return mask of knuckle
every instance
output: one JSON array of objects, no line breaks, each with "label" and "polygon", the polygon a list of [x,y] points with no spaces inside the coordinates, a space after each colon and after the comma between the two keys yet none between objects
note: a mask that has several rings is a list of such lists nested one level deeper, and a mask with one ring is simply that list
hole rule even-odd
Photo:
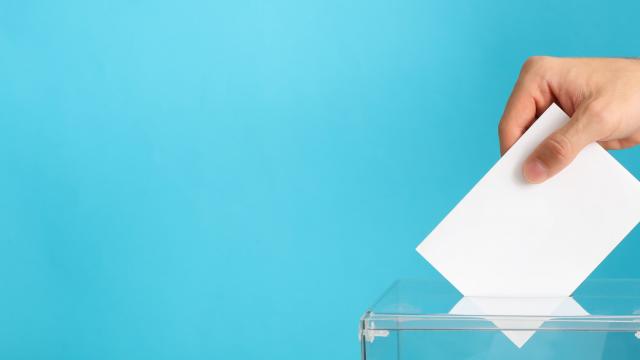
[{"label": "knuckle", "polygon": [[586,113],[591,121],[602,123],[606,122],[606,119],[610,116],[610,112],[607,106],[601,102],[594,101],[587,106]]},{"label": "knuckle", "polygon": [[593,102],[587,106],[587,110],[586,112],[589,117],[593,121],[601,122],[605,120],[607,116],[607,107],[601,102],[593,101],[595,102]]},{"label": "knuckle", "polygon": [[547,152],[554,158],[564,162],[570,159],[570,155],[572,152],[572,145],[569,139],[564,135],[560,133],[556,133],[551,135],[547,140],[546,147]]},{"label": "knuckle", "polygon": [[603,135],[607,134],[613,131],[613,119],[615,118],[615,114],[610,106],[603,102],[595,101],[587,106],[584,119],[589,122],[598,127],[598,132]]},{"label": "knuckle", "polygon": [[527,58],[522,67],[522,73],[525,74],[533,73],[543,67],[548,63],[549,59],[549,57],[545,56],[532,56],[528,58]]}]

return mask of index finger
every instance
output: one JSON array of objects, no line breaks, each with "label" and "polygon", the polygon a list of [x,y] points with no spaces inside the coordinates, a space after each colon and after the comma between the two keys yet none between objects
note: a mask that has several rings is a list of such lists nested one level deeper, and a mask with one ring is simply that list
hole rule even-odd
[{"label": "index finger", "polygon": [[553,96],[548,86],[541,76],[532,75],[529,64],[533,61],[529,60],[525,64],[505,108],[504,112],[499,124],[499,134],[501,153],[504,154],[524,133],[535,120],[537,115],[550,106],[553,101]]}]

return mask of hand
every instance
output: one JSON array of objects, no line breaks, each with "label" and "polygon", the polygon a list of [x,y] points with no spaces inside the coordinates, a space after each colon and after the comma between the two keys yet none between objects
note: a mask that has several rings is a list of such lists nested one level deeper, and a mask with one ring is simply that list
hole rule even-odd
[{"label": "hand", "polygon": [[640,59],[587,58],[579,59],[570,58],[532,57],[526,61],[506,107],[499,126],[501,153],[505,153],[537,118],[544,111],[555,101],[572,118],[567,124],[544,140],[525,162],[523,172],[525,179],[532,183],[540,183],[556,174],[569,164],[586,145],[596,141],[608,149],[618,149],[630,147],[640,143]]}]

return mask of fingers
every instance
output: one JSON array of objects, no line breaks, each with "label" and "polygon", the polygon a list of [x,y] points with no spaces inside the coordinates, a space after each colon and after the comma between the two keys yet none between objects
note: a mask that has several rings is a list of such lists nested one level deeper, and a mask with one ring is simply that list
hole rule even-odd
[{"label": "fingers", "polygon": [[606,149],[611,150],[617,150],[629,148],[637,145],[639,143],[638,142],[632,139],[619,139],[615,140],[599,141],[600,145]]},{"label": "fingers", "polygon": [[535,119],[536,111],[535,102],[527,89],[530,85],[520,80],[516,84],[507,104],[502,118],[499,125],[499,129],[500,149],[502,155],[523,135],[526,130]]},{"label": "fingers", "polygon": [[608,150],[618,150],[623,149],[631,146],[622,146],[625,144],[620,140],[609,140],[607,141],[599,141],[599,144],[604,148]]},{"label": "fingers", "polygon": [[548,68],[549,58],[534,57],[527,60],[522,69],[521,73],[507,104],[503,115],[499,125],[499,133],[501,153],[502,155],[511,147],[528,128],[535,119],[537,115],[547,108],[553,101],[553,96],[547,84],[543,75],[549,72]]},{"label": "fingers", "polygon": [[578,154],[585,146],[602,138],[606,130],[602,126],[602,122],[592,118],[588,113],[578,111],[574,117],[567,124],[544,140],[529,157],[525,162],[523,169],[523,174],[526,180],[531,183],[540,183],[555,175],[567,166]]}]

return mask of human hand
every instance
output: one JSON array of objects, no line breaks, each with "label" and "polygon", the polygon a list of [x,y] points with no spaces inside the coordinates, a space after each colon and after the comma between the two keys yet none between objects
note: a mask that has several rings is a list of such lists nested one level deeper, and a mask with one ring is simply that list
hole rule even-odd
[{"label": "human hand", "polygon": [[598,141],[606,149],[618,149],[630,147],[640,143],[640,59],[531,57],[525,63],[507,104],[499,126],[501,153],[505,153],[528,128],[554,101],[572,118],[568,123],[544,140],[526,160],[523,169],[523,175],[529,183],[540,183],[553,176],[567,166],[587,144]]}]

